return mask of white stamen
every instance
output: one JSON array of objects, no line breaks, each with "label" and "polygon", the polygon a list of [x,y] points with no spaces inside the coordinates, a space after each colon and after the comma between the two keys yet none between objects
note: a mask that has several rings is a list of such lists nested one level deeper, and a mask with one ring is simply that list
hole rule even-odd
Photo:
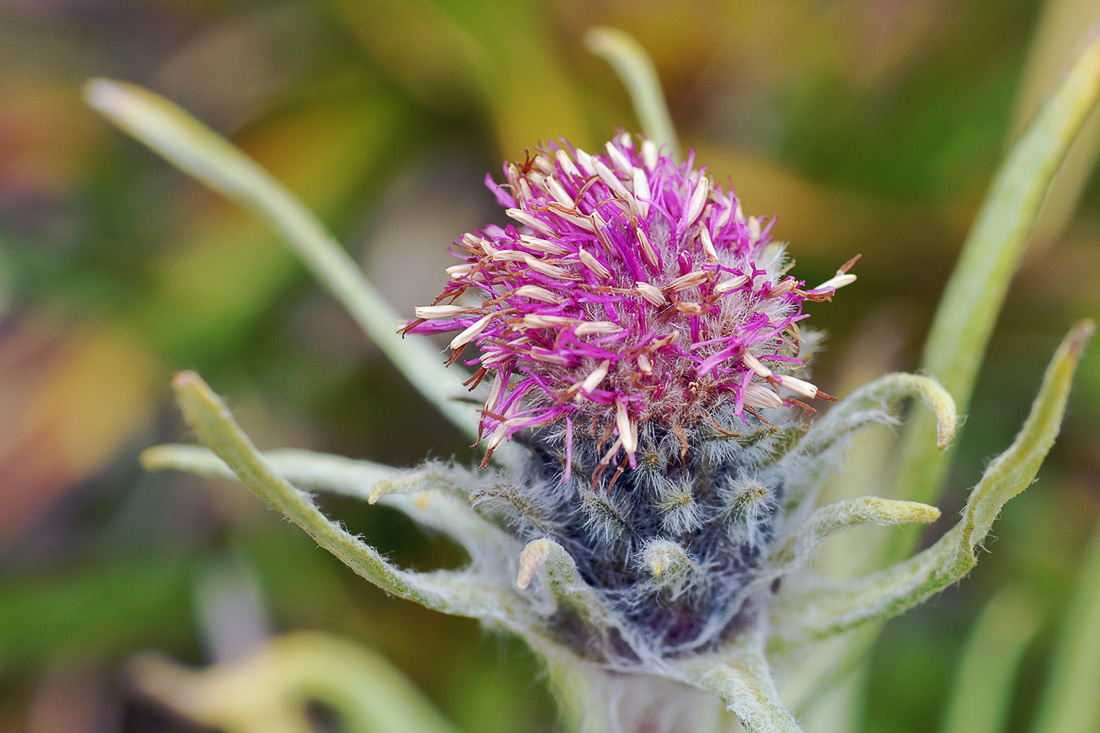
[{"label": "white stamen", "polygon": [[630,162],[624,153],[610,141],[605,144],[606,151],[616,167],[623,172],[630,172],[634,166]]},{"label": "white stamen", "polygon": [[485,409],[488,411],[493,411],[504,388],[504,384],[501,373],[498,371],[495,375],[489,394],[485,402]]},{"label": "white stamen", "polygon": [[582,248],[578,250],[578,256],[582,265],[594,274],[599,279],[605,280],[611,278],[611,272],[593,255],[586,250]]},{"label": "white stamen", "polygon": [[562,303],[565,299],[540,286],[532,285],[525,285],[516,289],[513,295],[525,297],[549,303],[556,304]]},{"label": "white stamen", "polygon": [[669,292],[678,292],[693,287],[697,286],[708,280],[710,273],[703,271],[693,271],[672,280],[664,289]]},{"label": "white stamen", "polygon": [[536,156],[533,162],[535,166],[547,176],[551,176],[556,172],[552,161],[544,154],[541,153]]},{"label": "white stamen", "polygon": [[452,350],[457,349],[461,346],[469,342],[488,326],[494,314],[488,314],[466,328],[452,339],[449,346]]},{"label": "white stamen", "polygon": [[745,365],[759,376],[766,379],[772,376],[773,372],[768,367],[764,365],[754,356],[746,351],[741,355]]},{"label": "white stamen", "polygon": [[656,306],[662,306],[667,303],[667,299],[661,289],[649,283],[639,282],[635,282],[636,289],[643,298]]},{"label": "white stamen", "polygon": [[652,364],[647,352],[642,352],[637,356],[637,361],[640,371],[644,374],[652,374]]},{"label": "white stamen", "polygon": [[704,314],[704,308],[698,303],[687,301],[680,301],[675,303],[675,308],[680,312],[690,315],[699,316]]},{"label": "white stamen", "polygon": [[616,402],[616,421],[620,437],[623,447],[628,455],[636,452],[637,446],[637,441],[636,426],[630,419],[624,402]]},{"label": "white stamen", "polygon": [[556,158],[563,171],[569,176],[573,178],[580,178],[582,177],[579,171],[573,161],[565,150],[559,149],[556,154]]},{"label": "white stamen", "polygon": [[521,201],[529,201],[533,199],[533,195],[529,183],[525,178],[521,178],[518,182],[519,193]]},{"label": "white stamen", "polygon": [[562,245],[539,238],[528,235],[520,235],[521,242],[524,246],[537,251],[555,255],[562,255],[570,253],[570,249]]},{"label": "white stamen", "polygon": [[604,183],[611,189],[614,194],[623,199],[629,200],[632,197],[623,184],[613,172],[601,161],[597,159],[593,159],[592,164],[597,174]]},{"label": "white stamen", "polygon": [[536,314],[528,314],[523,316],[522,321],[516,325],[521,329],[534,328],[542,328],[568,325],[576,322],[576,319],[560,316]]},{"label": "white stamen", "polygon": [[549,236],[556,236],[554,230],[545,222],[539,219],[527,212],[520,209],[511,208],[506,210],[506,215],[521,224]]},{"label": "white stamen", "polygon": [[468,275],[474,269],[474,263],[463,263],[458,265],[454,265],[446,268],[446,271],[451,279],[459,279]]},{"label": "white stamen", "polygon": [[700,230],[700,242],[708,258],[712,261],[717,261],[718,256],[708,229],[705,225]]},{"label": "white stamen", "polygon": [[578,148],[575,152],[578,167],[586,177],[595,173],[595,169],[593,165],[594,160],[590,154],[583,150]]},{"label": "white stamen", "polygon": [[792,277],[785,280],[771,287],[767,293],[766,297],[770,298],[774,298],[790,292],[796,288],[798,281]]},{"label": "white stamen", "polygon": [[750,217],[747,222],[750,235],[750,244],[754,244],[759,241],[762,231],[760,221],[757,217]]},{"label": "white stamen", "polygon": [[725,201],[726,205],[719,208],[719,215],[716,224],[716,229],[721,230],[729,222],[731,214],[733,211],[733,207],[729,205],[728,201]]},{"label": "white stamen", "polygon": [[750,277],[743,275],[739,275],[724,281],[720,282],[715,286],[714,291],[716,293],[723,293],[741,287],[750,281]]},{"label": "white stamen", "polygon": [[659,268],[659,259],[656,251],[653,247],[648,237],[642,227],[636,226],[635,230],[643,256],[650,265],[655,268]]},{"label": "white stamen", "polygon": [[528,353],[531,358],[543,362],[556,364],[563,367],[567,362],[566,358],[557,352],[548,349],[540,348],[532,348]]},{"label": "white stamen", "polygon": [[651,171],[655,169],[658,162],[659,152],[655,143],[651,140],[647,139],[642,142],[641,150],[643,163]]},{"label": "white stamen", "polygon": [[591,394],[608,374],[610,361],[608,360],[603,360],[596,369],[587,376],[579,386],[580,392],[575,399],[579,401],[588,394]]},{"label": "white stamen", "polygon": [[690,227],[696,220],[702,212],[709,192],[710,180],[705,176],[701,176],[690,198],[686,212],[684,224],[685,228]]},{"label": "white stamen", "polygon": [[578,335],[617,333],[623,330],[621,326],[608,321],[593,321],[591,322],[583,322],[575,328],[575,334]]},{"label": "white stamen", "polygon": [[506,250],[493,250],[489,255],[491,260],[496,261],[509,261],[522,262],[527,258],[532,256],[529,254],[521,251],[508,249]]},{"label": "white stamen", "polygon": [[781,398],[772,390],[762,385],[754,383],[750,383],[745,389],[744,394],[744,405],[757,408],[769,408],[773,409],[783,407],[784,404]]},{"label": "white stamen", "polygon": [[847,285],[851,284],[856,281],[857,276],[853,274],[838,272],[838,274],[824,283],[813,289],[818,291],[830,288],[836,290]]},{"label": "white stamen", "polygon": [[556,201],[562,205],[569,208],[576,208],[576,203],[573,199],[561,185],[557,180],[552,177],[548,177],[545,182],[545,187]]},{"label": "white stamen", "polygon": [[554,214],[591,233],[597,233],[596,224],[588,217],[559,208],[551,208]]},{"label": "white stamen", "polygon": [[636,207],[636,212],[640,218],[644,218],[648,216],[650,205],[649,201],[652,197],[652,193],[649,186],[649,182],[645,172],[642,168],[635,168],[633,175],[633,184]]},{"label": "white stamen", "polygon": [[430,319],[444,318],[473,313],[477,312],[478,309],[464,306],[452,305],[437,305],[433,306],[419,306],[414,308],[414,312],[417,318]]},{"label": "white stamen", "polygon": [[803,380],[787,375],[777,375],[778,380],[782,386],[804,396],[811,398],[816,398],[819,389],[814,385]]},{"label": "white stamen", "polygon": [[550,277],[561,279],[577,279],[574,275],[561,268],[542,261],[528,254],[524,259],[525,264],[532,269]]},{"label": "white stamen", "polygon": [[493,450],[499,446],[504,440],[507,434],[508,426],[502,422],[495,429],[491,435],[487,445],[487,450]]}]

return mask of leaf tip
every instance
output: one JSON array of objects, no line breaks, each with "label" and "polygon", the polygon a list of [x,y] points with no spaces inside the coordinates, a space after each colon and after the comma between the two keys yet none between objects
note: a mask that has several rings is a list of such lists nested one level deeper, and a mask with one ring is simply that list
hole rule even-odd
[{"label": "leaf tip", "polygon": [[1071,357],[1078,360],[1084,349],[1095,334],[1097,329],[1097,323],[1091,319],[1086,318],[1078,322],[1071,331],[1068,343],[1068,350]]},{"label": "leaf tip", "polygon": [[189,370],[183,370],[173,375],[171,379],[171,385],[173,390],[179,397],[199,391],[206,391],[208,388],[202,379],[196,372]]},{"label": "leaf tip", "polygon": [[602,56],[607,53],[608,46],[614,43],[615,35],[623,33],[607,26],[594,26],[586,31],[584,35],[584,42],[586,47],[591,53]]},{"label": "leaf tip", "polygon": [[521,552],[519,562],[520,567],[516,582],[517,590],[524,591],[530,586],[535,574],[545,561],[549,550],[549,542],[545,539],[539,539],[528,543]]},{"label": "leaf tip", "polygon": [[110,118],[118,118],[127,104],[129,95],[123,83],[100,77],[94,77],[87,80],[82,87],[82,95],[86,103],[94,109]]},{"label": "leaf tip", "polygon": [[164,454],[161,446],[154,446],[142,451],[139,457],[139,463],[145,471],[157,471],[164,467]]}]

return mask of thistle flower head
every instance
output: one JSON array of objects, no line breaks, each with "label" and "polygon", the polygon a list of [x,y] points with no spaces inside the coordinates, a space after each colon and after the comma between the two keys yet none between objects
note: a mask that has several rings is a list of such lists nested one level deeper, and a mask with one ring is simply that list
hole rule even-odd
[{"label": "thistle flower head", "polygon": [[606,442],[608,462],[622,449],[632,468],[636,466],[640,427],[650,422],[677,435],[713,414],[717,404],[728,403],[737,420],[756,410],[800,403],[796,399],[822,396],[815,386],[790,374],[801,366],[799,322],[805,300],[825,299],[855,277],[844,273],[813,291],[788,273],[783,248],[770,240],[771,222],[744,215],[737,198],[688,161],[678,165],[651,142],[622,134],[605,146],[604,154],[591,155],[564,142],[534,151],[522,164],[506,163],[503,186],[486,180],[513,223],[466,234],[454,243],[463,262],[448,269],[451,280],[434,304],[416,309],[417,319],[404,326],[407,333],[459,332],[450,343],[453,362],[472,344],[480,353],[466,362],[478,368],[472,383],[491,380],[480,429],[489,436],[487,455],[518,431],[563,422],[569,436],[582,429]]}]

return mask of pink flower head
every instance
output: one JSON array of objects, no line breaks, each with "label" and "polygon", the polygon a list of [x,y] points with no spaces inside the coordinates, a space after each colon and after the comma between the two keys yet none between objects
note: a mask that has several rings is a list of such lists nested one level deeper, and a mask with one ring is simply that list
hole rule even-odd
[{"label": "pink flower head", "polygon": [[771,222],[743,215],[738,199],[693,165],[694,153],[680,165],[662,153],[653,142],[620,135],[595,156],[562,142],[536,151],[522,164],[504,164],[505,185],[485,180],[513,222],[505,227],[489,225],[454,242],[464,261],[447,269],[451,280],[432,306],[420,307],[405,333],[459,332],[450,343],[452,363],[473,343],[479,354],[465,363],[478,367],[470,385],[492,377],[480,427],[489,437],[486,456],[516,432],[565,420],[567,442],[579,428],[610,444],[607,461],[622,449],[634,467],[640,425],[652,420],[681,436],[683,427],[698,423],[720,402],[733,401],[736,415],[801,403],[786,394],[828,398],[813,385],[789,374],[803,364],[798,358],[803,301],[828,299],[837,288],[855,279],[844,266],[831,281],[810,291],[788,272],[782,247],[770,241]]}]

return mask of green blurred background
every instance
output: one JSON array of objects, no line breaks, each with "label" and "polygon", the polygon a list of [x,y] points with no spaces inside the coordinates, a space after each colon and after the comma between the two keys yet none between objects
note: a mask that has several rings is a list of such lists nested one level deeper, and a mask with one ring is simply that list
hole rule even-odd
[{"label": "green blurred background", "polygon": [[[621,0],[452,0],[271,2],[267,0],[10,0],[0,5],[0,563],[0,731],[197,731],[136,693],[132,657],[153,648],[194,666],[225,658],[268,634],[295,629],[325,630],[378,650],[405,672],[464,731],[550,731],[555,719],[536,661],[516,642],[385,596],[357,578],[240,488],[179,476],[142,474],[136,455],[154,443],[192,439],[168,400],[167,379],[175,369],[196,368],[223,394],[261,447],[300,446],[409,466],[427,455],[472,458],[461,438],[410,389],[270,233],[115,131],[81,104],[79,88],[88,76],[135,81],[175,100],[254,155],[322,216],[401,312],[430,301],[440,287],[448,242],[500,214],[480,180],[537,142],[562,136],[589,150],[636,124],[626,95],[607,64],[585,51],[582,35],[594,24],[614,25],[634,35],[654,58],[682,139],[720,181],[728,176],[749,214],[777,214],[776,237],[790,241],[800,278],[821,281],[857,252],[859,281],[829,305],[814,305],[812,323],[830,334],[814,380],[836,395],[887,370],[916,367],[921,338],[976,208],[1003,152],[1099,13],[1095,0],[771,0],[764,2]],[[1009,730],[1025,730],[1041,686],[1052,640],[1100,509],[1100,349],[1087,352],[1062,435],[1034,487],[1009,506],[971,579],[888,626],[873,655],[867,731],[935,730],[963,643],[980,609],[998,589],[1015,584],[1043,623],[1022,667]],[[950,520],[987,459],[1011,442],[1057,341],[1077,318],[1100,316],[1100,124],[1095,114],[1056,185],[997,329],[942,508]],[[325,507],[401,562],[420,568],[460,563],[458,553],[387,510],[327,499]]]}]

